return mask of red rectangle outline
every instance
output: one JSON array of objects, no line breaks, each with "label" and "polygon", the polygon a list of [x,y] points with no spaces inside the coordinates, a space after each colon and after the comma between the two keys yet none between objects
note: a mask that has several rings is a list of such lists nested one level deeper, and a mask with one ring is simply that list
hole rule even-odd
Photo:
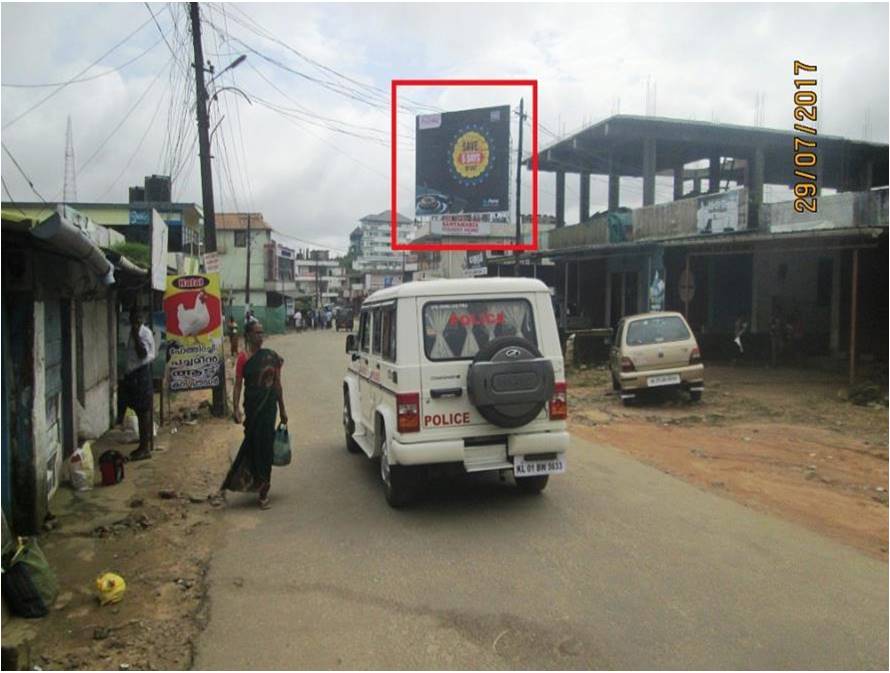
[{"label": "red rectangle outline", "polygon": [[[393,79],[391,85],[391,249],[395,251],[468,251],[472,250],[493,251],[533,251],[538,249],[538,80],[504,79]],[[532,242],[528,244],[442,244],[402,244],[398,243],[397,178],[397,90],[398,86],[530,86],[532,90],[532,152],[531,156],[532,172]]]}]

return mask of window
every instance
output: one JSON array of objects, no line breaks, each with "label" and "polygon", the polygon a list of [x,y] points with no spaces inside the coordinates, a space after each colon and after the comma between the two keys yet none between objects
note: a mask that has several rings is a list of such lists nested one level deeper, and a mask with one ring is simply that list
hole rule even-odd
[{"label": "window", "polygon": [[484,346],[493,339],[506,336],[519,336],[537,345],[536,333],[531,305],[526,299],[498,299],[455,302],[432,302],[425,305],[423,310],[424,346],[427,358],[434,361],[462,359],[470,359]]},{"label": "window", "polygon": [[396,309],[395,304],[381,308],[381,328],[382,354],[383,359],[390,362],[396,362]]},{"label": "window", "polygon": [[690,335],[685,323],[680,317],[672,316],[635,320],[629,324],[627,334],[627,345],[634,346],[686,340]]},{"label": "window", "polygon": [[377,355],[381,354],[382,329],[381,320],[381,309],[376,307],[373,311],[373,322],[372,345],[372,353]]},{"label": "window", "polygon": [[234,246],[239,248],[243,248],[247,246],[247,231],[234,231]]},{"label": "window", "polygon": [[366,310],[361,312],[359,331],[359,350],[363,352],[367,353],[369,349],[370,337],[370,312]]}]

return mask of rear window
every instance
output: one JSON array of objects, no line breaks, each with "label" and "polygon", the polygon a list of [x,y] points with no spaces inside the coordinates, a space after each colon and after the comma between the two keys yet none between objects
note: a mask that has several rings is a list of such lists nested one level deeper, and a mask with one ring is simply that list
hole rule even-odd
[{"label": "rear window", "polygon": [[438,361],[471,358],[490,341],[496,338],[508,336],[520,336],[537,345],[532,307],[526,299],[500,299],[496,300],[476,300],[460,302],[433,302],[425,304],[423,312],[425,354],[429,360]]},{"label": "rear window", "polygon": [[677,316],[664,316],[637,320],[630,323],[627,327],[626,343],[630,346],[647,345],[652,344],[685,340],[689,338],[690,334],[683,320]]}]

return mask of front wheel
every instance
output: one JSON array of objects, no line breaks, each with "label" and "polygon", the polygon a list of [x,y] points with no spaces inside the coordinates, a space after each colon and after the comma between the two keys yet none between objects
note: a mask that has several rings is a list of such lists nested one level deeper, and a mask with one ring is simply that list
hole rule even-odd
[{"label": "front wheel", "polygon": [[689,391],[690,399],[693,402],[700,402],[702,398],[702,391]]},{"label": "front wheel", "polygon": [[539,494],[546,486],[549,480],[549,475],[538,475],[538,476],[515,478],[516,484],[520,491],[527,494]]}]

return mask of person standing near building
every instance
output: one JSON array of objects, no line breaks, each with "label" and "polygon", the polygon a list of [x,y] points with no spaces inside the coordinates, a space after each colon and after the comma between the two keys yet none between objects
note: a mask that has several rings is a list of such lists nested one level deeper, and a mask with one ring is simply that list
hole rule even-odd
[{"label": "person standing near building", "polygon": [[137,416],[139,429],[139,446],[129,456],[129,460],[134,461],[147,459],[151,457],[150,443],[152,431],[153,384],[152,380],[151,365],[155,357],[155,345],[151,329],[143,323],[138,308],[134,305],[130,311],[130,331],[127,347],[127,364],[124,385],[128,406],[134,410]]},{"label": "person standing near building", "polygon": [[302,331],[303,323],[303,318],[302,313],[298,307],[294,314],[294,320],[295,328],[298,333]]}]

